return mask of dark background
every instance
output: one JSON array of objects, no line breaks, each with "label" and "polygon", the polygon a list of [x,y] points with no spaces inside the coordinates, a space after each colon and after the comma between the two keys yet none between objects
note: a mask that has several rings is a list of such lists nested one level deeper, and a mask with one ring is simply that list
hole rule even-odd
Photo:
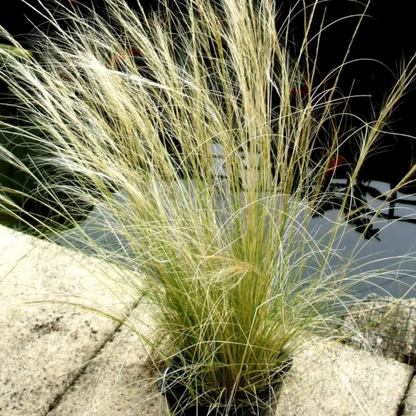
[{"label": "dark background", "polygon": [[[402,63],[410,60],[416,51],[416,42],[414,32],[414,17],[411,11],[411,0],[399,0],[393,1],[373,0],[370,5],[352,46],[348,61],[359,60],[361,61],[346,65],[341,76],[339,86],[344,94],[368,95],[372,98],[350,99],[349,106],[352,113],[365,120],[371,119],[373,112],[377,113],[383,101],[385,94],[391,90],[399,73],[399,69]],[[378,179],[394,184],[403,176],[416,159],[416,149],[413,145],[413,140],[402,135],[416,135],[416,126],[414,122],[416,93],[411,89],[392,117],[390,127],[397,134],[385,136],[380,142],[378,151],[367,163],[362,172],[362,179]],[[320,39],[319,52],[317,58],[319,72],[322,79],[341,64],[361,14],[365,8],[363,4],[346,0],[331,0],[320,4],[316,10],[315,22],[310,34],[318,33],[322,19],[328,24],[337,20],[342,19],[325,30]],[[47,32],[48,27],[43,18],[20,0],[11,0],[1,9],[0,24],[13,35],[24,46],[29,47],[34,25]],[[295,55],[303,38],[303,13],[295,14],[303,9],[299,4],[295,11],[289,36],[293,43],[291,47]],[[66,0],[60,0],[63,5],[82,9],[83,5],[93,6],[105,16],[103,1],[79,0],[76,4]],[[285,19],[294,1],[277,1],[280,11],[277,21],[278,26]],[[346,158],[352,163],[354,159],[354,146],[343,150]],[[141,1],[147,11],[156,6],[157,1]],[[306,0],[308,13],[314,0]],[[416,186],[408,186],[408,192],[416,192]],[[44,5],[50,3],[53,8],[59,7],[56,3],[45,1]],[[313,51],[317,42],[312,42],[308,50]],[[29,0],[29,4],[36,5],[37,0]],[[128,4],[133,5],[137,2],[132,0]],[[354,128],[354,124],[347,127]]]}]

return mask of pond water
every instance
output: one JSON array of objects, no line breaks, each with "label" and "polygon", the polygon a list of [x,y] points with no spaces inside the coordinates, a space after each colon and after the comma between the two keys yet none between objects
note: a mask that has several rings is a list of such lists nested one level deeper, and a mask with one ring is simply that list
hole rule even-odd
[{"label": "pond water", "polygon": [[[383,296],[390,295],[397,297],[416,297],[416,225],[412,221],[416,221],[416,205],[416,198],[411,196],[399,193],[394,209],[394,219],[378,218],[374,221],[374,228],[380,229],[376,236],[370,239],[364,238],[363,234],[347,223],[338,232],[337,248],[345,257],[349,257],[354,250],[356,259],[353,265],[358,268],[354,272],[374,272],[375,276],[365,283],[358,283],[355,289],[359,297],[364,297],[372,293]],[[339,214],[339,210],[330,210],[325,212],[324,216],[313,219],[310,225],[318,237],[333,227],[333,223]],[[368,184],[382,193],[389,190],[389,185],[383,182],[373,181]],[[377,272],[382,268],[386,274],[382,276]],[[388,206],[381,211],[388,216]],[[380,204],[373,204],[376,209]]]},{"label": "pond water", "polygon": [[[351,271],[347,278],[353,278],[360,273],[372,273],[373,275],[368,281],[357,284],[354,290],[358,297],[362,298],[374,293],[381,296],[391,295],[395,297],[416,297],[416,250],[416,224],[411,222],[416,220],[416,202],[416,198],[399,193],[394,209],[390,214],[394,214],[393,219],[379,218],[374,221],[373,230],[378,233],[372,238],[367,239],[360,228],[345,222],[338,228],[335,247],[343,258],[349,258],[354,252],[354,261],[351,265]],[[93,208],[86,221],[82,222],[82,227],[89,238],[97,242],[110,253],[114,260],[126,263],[127,267],[135,267],[134,260],[127,241],[121,236],[107,231],[111,226],[111,215],[104,209]],[[334,228],[334,223],[340,214],[338,209],[327,209],[319,216],[313,218],[308,226],[308,230],[315,240],[322,240],[325,244],[326,234]],[[90,244],[76,232],[72,230],[67,232],[61,238],[54,240],[63,245],[71,244],[85,251],[91,251]],[[389,184],[381,182],[373,181],[367,184],[373,191],[384,192],[389,190]],[[330,267],[335,267],[343,261],[334,256],[330,263]],[[388,206],[381,212],[388,216]],[[373,204],[373,208],[377,209],[377,204]],[[124,198],[120,194],[117,198]]]}]

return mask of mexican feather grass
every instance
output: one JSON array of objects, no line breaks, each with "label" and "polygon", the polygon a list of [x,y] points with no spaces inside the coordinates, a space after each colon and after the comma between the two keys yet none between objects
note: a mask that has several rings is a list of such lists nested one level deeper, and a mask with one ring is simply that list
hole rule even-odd
[{"label": "mexican feather grass", "polygon": [[[289,56],[288,37],[291,15],[283,27],[276,27],[276,12],[273,0],[185,0],[169,9],[164,2],[154,14],[133,11],[121,0],[106,0],[106,19],[91,9],[81,17],[75,7],[61,8],[62,15],[54,15],[40,7],[54,33],[47,35],[37,31],[32,54],[14,52],[21,47],[9,36],[13,48],[1,49],[1,76],[18,100],[22,117],[42,132],[33,136],[22,127],[7,126],[38,150],[29,167],[3,147],[1,157],[33,177],[38,192],[24,196],[52,206],[48,218],[27,213],[27,225],[45,238],[66,238],[62,224],[75,228],[77,237],[96,255],[121,265],[126,269],[124,284],[147,307],[159,331],[168,341],[152,347],[165,360],[188,370],[180,375],[192,398],[203,404],[254,403],[283,365],[315,335],[330,331],[333,309],[348,301],[353,284],[370,276],[359,274],[351,278],[352,257],[345,260],[340,267],[331,267],[331,259],[338,257],[336,239],[351,200],[351,189],[367,156],[374,150],[392,111],[415,75],[413,66],[405,66],[379,114],[353,131],[340,128],[350,117],[346,97],[340,97],[337,87],[338,74],[348,62],[348,52],[343,65],[330,75],[333,87],[323,89],[323,82],[317,84],[316,63],[309,54],[308,34],[318,1],[304,9],[305,39],[296,56]],[[360,143],[360,152],[352,169],[338,219],[323,240],[317,237],[307,228],[318,206],[328,197],[327,184],[331,161],[349,139]],[[101,214],[98,227],[117,241],[118,250],[92,239],[74,219],[72,212],[93,206]],[[0,199],[3,211],[19,217],[21,208],[10,196],[11,189],[3,189]],[[405,184],[413,175],[414,168],[398,186]]]}]

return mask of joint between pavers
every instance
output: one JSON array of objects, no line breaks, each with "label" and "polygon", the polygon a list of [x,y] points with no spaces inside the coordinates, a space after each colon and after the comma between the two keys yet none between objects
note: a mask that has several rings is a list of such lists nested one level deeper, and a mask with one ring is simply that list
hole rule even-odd
[{"label": "joint between pavers", "polygon": [[406,406],[406,401],[408,397],[408,393],[413,380],[415,377],[416,373],[416,369],[414,366],[413,368],[413,372],[410,377],[404,393],[397,410],[396,415],[397,416],[405,416]]},{"label": "joint between pavers", "polygon": [[[55,398],[50,403],[47,411],[44,416],[48,416],[54,409],[58,407],[62,400],[70,389],[71,389],[82,376],[85,372],[90,362],[94,360],[104,348],[107,344],[113,340],[117,333],[125,322],[131,315],[131,312],[126,314],[126,318],[121,322],[115,326],[114,330],[108,337],[104,338],[103,342],[99,345],[97,349],[93,351],[90,358],[87,360],[85,362],[74,375],[63,392],[57,394]],[[130,312],[135,309],[139,304],[139,302],[135,302],[129,309]]]}]

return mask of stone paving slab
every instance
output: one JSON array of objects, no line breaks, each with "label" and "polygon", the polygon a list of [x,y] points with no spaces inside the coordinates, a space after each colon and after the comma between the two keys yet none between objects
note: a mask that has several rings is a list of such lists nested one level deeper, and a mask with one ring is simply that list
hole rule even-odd
[{"label": "stone paving slab", "polygon": [[[100,262],[25,235],[0,227],[0,322],[2,330],[0,340],[0,416],[99,416],[144,415],[163,416],[167,414],[165,400],[158,394],[155,382],[157,372],[153,368],[146,349],[133,331],[93,312],[66,304],[53,303],[28,304],[24,302],[44,299],[83,302],[87,305],[106,305],[111,313],[120,313],[120,319],[128,315],[139,322],[143,322],[143,313],[137,308],[132,312],[128,306],[115,296],[110,287],[105,288],[96,278],[115,271]],[[337,416],[369,415],[384,416],[398,415],[414,370],[405,364],[335,343],[320,342],[295,358],[294,365],[286,380],[277,404],[268,415]],[[416,387],[412,383],[408,392],[403,415],[416,415]],[[91,275],[91,269],[100,271]]]},{"label": "stone paving slab", "polygon": [[[0,348],[0,415],[6,416],[45,415],[73,382],[87,362],[92,359],[117,328],[118,324],[91,311],[59,302],[76,302],[94,308],[105,306],[105,311],[123,318],[128,312],[128,306],[113,294],[110,287],[106,289],[97,279],[104,279],[107,273],[116,273],[111,267],[51,244],[0,226],[0,323],[1,327]],[[45,303],[26,303],[44,300],[48,301]],[[89,270],[95,270],[94,276]]]},{"label": "stone paving slab", "polygon": [[[370,353],[333,343],[320,342],[295,358],[294,368],[289,374],[278,400],[267,412],[267,416],[299,416],[356,416],[361,415],[396,416],[413,372],[412,368],[396,361],[375,356]],[[74,415],[91,416],[167,416],[166,403],[157,391],[155,379],[156,372],[149,362],[147,352],[133,332],[124,327],[117,332],[112,342],[107,344],[98,358],[88,366],[83,374],[71,387],[58,405],[48,416],[70,416]]]},{"label": "stone paving slab", "polygon": [[414,377],[411,382],[404,401],[403,406],[403,411],[402,415],[405,416],[416,416],[416,380]]},{"label": "stone paving slab", "polygon": [[164,399],[158,392],[156,383],[157,373],[146,348],[141,342],[138,335],[124,325],[116,333],[114,337],[102,350],[96,359],[88,365],[82,375],[67,392],[58,404],[47,416],[55,416],[85,415],[92,416],[167,416],[166,403]]},{"label": "stone paving slab", "polygon": [[379,416],[393,416],[397,415],[413,374],[413,368],[405,364],[344,345],[334,343],[315,348],[309,349],[295,359],[294,365],[279,399],[275,415],[332,416],[354,416],[358,415]]}]

